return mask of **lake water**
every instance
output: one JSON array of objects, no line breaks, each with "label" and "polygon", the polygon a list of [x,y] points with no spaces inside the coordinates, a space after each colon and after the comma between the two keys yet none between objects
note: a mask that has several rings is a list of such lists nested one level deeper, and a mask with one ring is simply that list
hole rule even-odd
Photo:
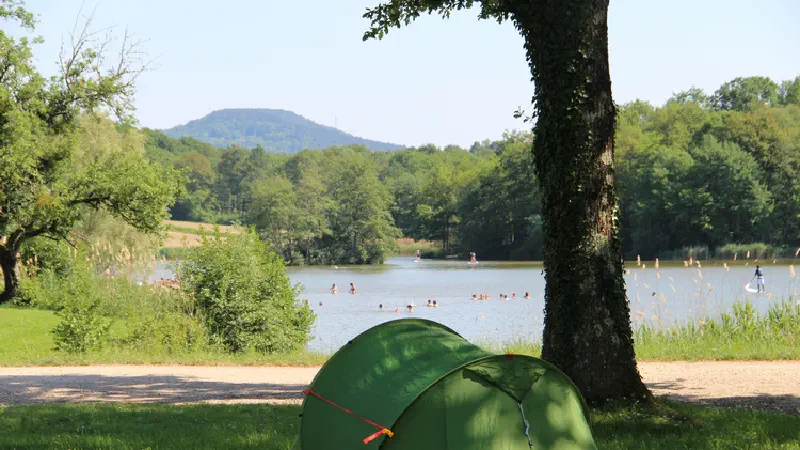
[{"label": "lake water", "polygon": [[[471,341],[479,343],[498,343],[519,339],[540,341],[543,329],[544,287],[541,263],[482,262],[475,266],[462,261],[425,260],[416,264],[413,258],[392,258],[382,266],[288,267],[287,272],[292,281],[304,285],[302,298],[307,299],[318,316],[312,331],[311,350],[332,352],[361,332],[379,323],[400,318],[415,317],[433,320],[449,326]],[[649,261],[643,267],[628,263],[625,278],[634,323],[660,323],[665,327],[730,310],[735,301],[750,300],[759,311],[766,311],[770,304],[800,299],[800,276],[791,277],[789,264],[761,263],[765,273],[767,295],[749,294],[743,286],[753,278],[755,262],[730,261],[727,268],[720,262],[709,262],[689,267],[662,264],[657,271]],[[172,276],[168,266],[161,265],[149,278],[154,279]],[[472,301],[472,293],[487,293],[493,298],[488,301]],[[355,283],[359,293],[353,295],[348,293],[350,281]],[[517,299],[498,300],[500,294],[511,295],[517,293]],[[437,300],[438,308],[426,308],[428,299]],[[339,288],[339,295],[332,295],[329,290],[334,282]],[[412,303],[417,306],[409,313],[405,306]],[[522,299],[525,292],[531,293],[531,300]],[[385,311],[378,310],[381,303]]]}]

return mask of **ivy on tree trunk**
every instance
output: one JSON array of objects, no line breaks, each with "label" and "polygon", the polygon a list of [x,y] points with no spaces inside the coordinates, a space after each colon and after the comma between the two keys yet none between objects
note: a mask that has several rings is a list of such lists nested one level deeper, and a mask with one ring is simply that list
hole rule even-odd
[{"label": "ivy on tree trunk", "polygon": [[3,274],[3,290],[0,294],[0,305],[11,299],[18,287],[19,283],[17,269],[17,263],[16,250],[0,245],[0,269]]},{"label": "ivy on tree trunk", "polygon": [[612,99],[608,57],[607,0],[539,2],[531,9],[525,39],[535,84],[536,125],[534,129],[534,161],[542,193],[544,264],[546,276],[545,323],[542,358],[552,362],[572,378],[589,402],[598,403],[614,400],[646,400],[650,396],[637,371],[628,303],[624,284],[622,243],[619,237],[618,205],[614,190],[613,166],[615,107]]},{"label": "ivy on tree trunk", "polygon": [[447,17],[454,11],[480,5],[480,19],[510,20],[522,35],[535,88],[534,162],[541,190],[546,284],[545,322],[543,356],[565,372],[576,384],[589,403],[597,404],[613,401],[646,401],[651,398],[637,370],[628,305],[623,276],[623,265],[613,167],[615,108],[612,100],[608,58],[607,0],[390,0],[366,11],[364,16],[372,21],[363,39],[382,38],[391,28],[406,25],[424,13],[437,13]]}]

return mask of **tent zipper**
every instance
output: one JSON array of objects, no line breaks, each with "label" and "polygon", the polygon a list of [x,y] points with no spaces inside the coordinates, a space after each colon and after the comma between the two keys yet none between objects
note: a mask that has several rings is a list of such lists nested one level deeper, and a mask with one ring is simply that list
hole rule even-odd
[{"label": "tent zipper", "polygon": [[526,418],[522,402],[518,402],[518,404],[521,414],[525,426],[525,430],[524,433],[528,440],[529,448],[533,450],[533,444],[531,438],[529,434],[529,427],[530,429],[529,423]]}]

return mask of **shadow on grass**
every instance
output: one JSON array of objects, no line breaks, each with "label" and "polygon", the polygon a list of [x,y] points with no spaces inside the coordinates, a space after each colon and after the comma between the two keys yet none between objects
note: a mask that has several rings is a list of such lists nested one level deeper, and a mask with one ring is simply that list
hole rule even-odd
[{"label": "shadow on grass", "polygon": [[726,408],[713,408],[675,403],[668,403],[649,408],[631,408],[609,411],[595,411],[593,428],[594,436],[599,448],[613,450],[620,449],[646,449],[650,450],[675,449],[800,449],[800,418],[785,415],[756,412]]},{"label": "shadow on grass", "polygon": [[757,411],[774,412],[792,415],[800,416],[800,396],[791,394],[776,394],[757,392],[744,396],[731,396],[709,397],[704,394],[705,388],[694,388],[688,387],[683,384],[684,379],[679,378],[674,381],[657,383],[646,383],[648,388],[661,398],[684,403],[692,403],[710,406],[718,406],[732,408],[742,408]]},{"label": "shadow on grass", "polygon": [[114,376],[67,374],[42,376],[30,375],[14,375],[0,376],[0,406],[68,402],[103,402],[174,403],[201,402],[211,403],[232,400],[243,403],[279,403],[291,401],[298,402],[303,398],[302,390],[307,386],[300,384],[243,383],[230,383],[200,380],[191,377],[155,375],[133,376]]},{"label": "shadow on grass", "polygon": [[0,449],[138,449],[248,449],[289,450],[299,435],[299,405],[167,405],[111,404],[55,405],[51,404],[0,408]]}]

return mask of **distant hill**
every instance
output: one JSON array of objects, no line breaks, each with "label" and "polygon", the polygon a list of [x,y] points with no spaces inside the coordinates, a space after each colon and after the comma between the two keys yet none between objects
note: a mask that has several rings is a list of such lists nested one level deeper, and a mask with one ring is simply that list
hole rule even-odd
[{"label": "distant hill", "polygon": [[357,144],[363,145],[374,151],[390,151],[406,148],[401,145],[370,140],[350,135],[338,129],[318,124],[290,111],[270,109],[226,109],[213,112],[200,119],[165,130],[165,134],[171,137],[191,137],[221,147],[227,147],[233,144],[248,148],[253,148],[260,144],[267,152],[284,153],[295,153],[305,149],[323,149],[333,146]]}]

